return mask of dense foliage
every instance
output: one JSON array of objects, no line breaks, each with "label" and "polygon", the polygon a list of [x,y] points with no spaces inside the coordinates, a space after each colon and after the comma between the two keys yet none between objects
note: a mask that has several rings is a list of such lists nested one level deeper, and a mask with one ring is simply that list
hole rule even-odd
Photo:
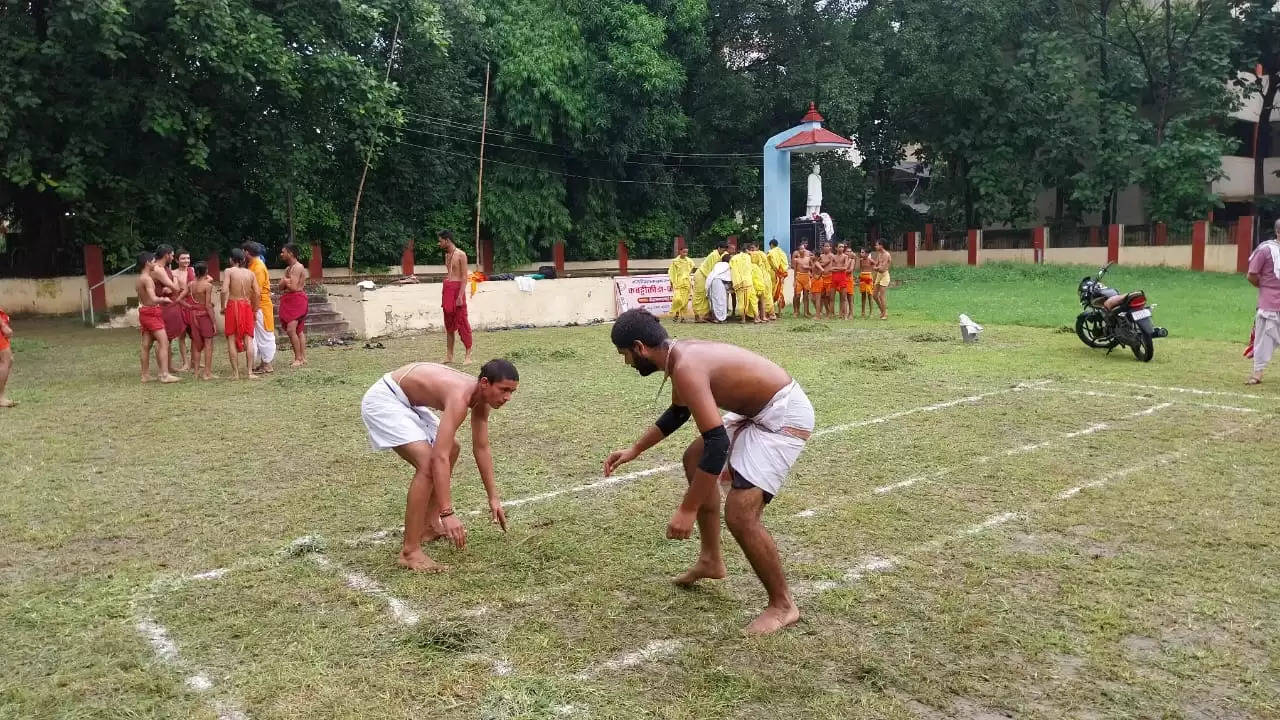
[{"label": "dense foliage", "polygon": [[[892,168],[913,152],[928,165],[931,218],[950,227],[1025,219],[1040,189],[1058,189],[1059,221],[1110,208],[1120,187],[1142,184],[1154,219],[1198,218],[1216,202],[1207,190],[1226,144],[1219,127],[1234,101],[1227,87],[1268,45],[1253,26],[1276,13],[1259,1],[1233,13],[1225,0],[1154,3],[1144,0],[507,0],[0,0],[0,214],[11,230],[0,251],[4,273],[62,274],[79,266],[82,243],[102,243],[113,269],[138,250],[164,241],[206,255],[249,235],[275,246],[289,237],[323,246],[329,264],[345,264],[354,197],[366,160],[370,163],[358,218],[354,264],[394,263],[406,238],[416,238],[421,261],[433,258],[433,229],[450,226],[471,253],[486,66],[491,78],[481,232],[493,239],[499,265],[548,257],[552,242],[566,241],[569,258],[605,257],[622,238],[640,255],[664,255],[678,233],[700,250],[722,235],[759,233],[759,150],[764,138],[797,122],[809,101],[816,101],[832,129],[857,140],[862,162],[822,156],[826,205],[846,235],[914,229],[925,219],[905,203]],[[805,173],[798,163],[793,190],[801,203]]]}]

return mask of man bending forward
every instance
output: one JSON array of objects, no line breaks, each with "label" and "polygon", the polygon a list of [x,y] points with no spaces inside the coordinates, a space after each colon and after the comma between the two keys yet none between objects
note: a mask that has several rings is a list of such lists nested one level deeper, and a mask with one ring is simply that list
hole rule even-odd
[{"label": "man bending forward", "polygon": [[[751,634],[769,634],[798,622],[799,612],[789,592],[776,545],[760,520],[764,506],[774,497],[814,428],[814,409],[800,386],[780,366],[747,350],[729,344],[695,340],[671,341],[656,317],[643,310],[631,310],[618,317],[610,337],[627,362],[644,377],[662,369],[672,380],[672,404],[631,448],[610,453],[603,466],[606,477],[665,438],[692,417],[701,435],[690,444],[682,460],[689,486],[666,531],[669,539],[688,539],[696,517],[701,543],[700,557],[691,569],[673,580],[679,585],[691,585],[700,579],[721,579],[727,574],[720,548],[720,499],[717,479],[731,484],[725,504],[725,522],[768,593],[769,605],[745,630]],[[722,419],[718,407],[729,411]]]},{"label": "man bending forward", "polygon": [[[398,560],[401,565],[415,571],[441,572],[450,569],[426,556],[420,543],[447,536],[460,549],[465,547],[466,532],[453,510],[451,498],[451,473],[460,453],[454,437],[470,410],[473,454],[488,497],[492,520],[506,532],[506,519],[495,483],[488,434],[489,411],[504,406],[518,386],[518,372],[507,360],[495,359],[483,365],[478,379],[443,365],[421,362],[407,365],[384,375],[364,395],[360,410],[374,450],[392,449],[415,469],[407,497],[403,546]],[[442,412],[439,418],[430,408]]]}]

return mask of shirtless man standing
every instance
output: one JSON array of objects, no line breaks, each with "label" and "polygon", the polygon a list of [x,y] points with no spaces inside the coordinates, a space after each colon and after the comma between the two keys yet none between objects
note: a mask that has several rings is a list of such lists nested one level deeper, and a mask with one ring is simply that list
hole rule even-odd
[{"label": "shirtless man standing", "polygon": [[873,294],[875,290],[874,278],[875,274],[875,264],[864,247],[859,254],[859,290],[861,298],[861,316],[865,318],[873,306]]},{"label": "shirtless man standing", "polygon": [[189,330],[192,340],[192,362],[195,367],[195,376],[199,379],[208,380],[216,378],[211,372],[213,347],[213,339],[216,333],[213,297],[213,282],[208,273],[207,263],[201,262],[194,265],[195,280],[190,284],[188,297],[190,301],[189,320]]},{"label": "shirtless man standing", "polygon": [[191,266],[191,258],[189,252],[184,249],[177,249],[176,254],[177,270],[172,273],[173,282],[180,288],[176,301],[183,316],[183,329],[177,336],[169,339],[177,342],[181,363],[176,371],[180,372],[188,371],[197,365],[195,357],[188,354],[192,344],[192,335],[190,325],[191,319],[192,301],[187,287],[195,280],[194,271]]},{"label": "shirtless man standing", "polygon": [[422,550],[421,543],[446,536],[460,549],[465,548],[466,532],[453,509],[451,494],[451,475],[460,453],[455,436],[470,411],[473,453],[488,499],[491,520],[506,532],[506,519],[494,478],[488,428],[489,411],[505,406],[518,386],[518,372],[510,362],[498,358],[483,364],[478,379],[449,367],[432,363],[413,363],[386,374],[365,392],[360,412],[374,450],[392,449],[415,470],[408,492],[399,564],[414,571],[442,572],[450,569],[429,558]]},{"label": "shirtless man standing", "polygon": [[169,340],[165,330],[163,307],[173,303],[168,297],[161,297],[157,294],[155,274],[156,266],[156,256],[149,252],[144,252],[139,255],[138,261],[141,268],[135,287],[140,304],[138,314],[141,332],[141,382],[146,383],[153,379],[150,374],[150,355],[152,346],[157,345],[157,360],[160,382],[165,383],[177,382],[181,379],[170,373],[169,360]]},{"label": "shirtless man standing", "polygon": [[838,243],[834,253],[834,260],[832,270],[832,283],[833,305],[838,301],[839,307],[838,317],[845,320],[850,313],[850,304],[849,299],[851,291],[850,276],[852,265],[844,243]]},{"label": "shirtless man standing", "polygon": [[157,297],[163,297],[173,301],[160,307],[169,342],[156,346],[157,360],[161,351],[168,356],[167,362],[172,368],[172,352],[171,343],[185,333],[185,321],[182,305],[184,299],[182,290],[169,266],[174,262],[174,249],[167,245],[160,245],[155,252],[155,261],[152,274]]},{"label": "shirtless man standing", "polygon": [[821,293],[819,297],[819,309],[817,317],[821,319],[824,315],[829,319],[834,318],[833,292],[833,273],[836,260],[830,243],[823,243],[822,252],[817,261],[818,268],[817,273],[820,279],[817,284],[821,286]]},{"label": "shirtless man standing", "polygon": [[890,272],[892,261],[890,254],[885,248],[882,240],[876,240],[875,245],[875,251],[872,255],[875,271],[874,283],[875,287],[873,296],[880,310],[880,320],[887,320],[887,308],[886,291],[891,281]]},{"label": "shirtless man standing", "polygon": [[440,230],[437,234],[439,248],[444,251],[447,275],[442,288],[442,306],[446,336],[447,350],[445,364],[454,363],[455,331],[462,341],[465,350],[464,363],[469,365],[472,361],[472,332],[467,314],[466,295],[465,291],[468,272],[468,266],[466,254],[454,245],[452,232],[448,230]]},{"label": "shirtless man standing", "polygon": [[240,379],[238,357],[239,352],[245,353],[248,380],[256,380],[261,377],[254,371],[255,349],[254,337],[255,329],[255,317],[261,298],[261,291],[256,274],[247,268],[249,260],[244,250],[236,248],[231,251],[230,258],[231,265],[224,274],[223,310],[225,334],[228,339],[228,357],[236,380]]},{"label": "shirtless man standing", "polygon": [[283,246],[280,256],[286,263],[285,275],[280,280],[280,299],[279,314],[281,322],[285,323],[294,356],[291,367],[299,367],[306,364],[306,345],[305,320],[309,310],[309,298],[305,290],[305,284],[310,275],[307,269],[298,259],[296,246],[290,243]]},{"label": "shirtless man standing", "polygon": [[800,317],[803,308],[803,317],[812,317],[809,306],[813,264],[813,258],[807,247],[807,242],[802,242],[800,248],[793,253],[792,262],[795,273],[793,292],[793,317]]},{"label": "shirtless man standing", "polygon": [[[667,539],[689,539],[696,518],[701,546],[699,558],[690,570],[674,578],[676,585],[689,586],[701,579],[722,579],[727,574],[720,548],[720,496],[717,482],[730,484],[725,505],[725,522],[769,595],[768,607],[745,629],[750,634],[770,634],[797,622],[800,614],[790,593],[776,545],[760,520],[764,507],[772,500],[814,429],[814,409],[803,391],[784,369],[765,358],[732,344],[695,340],[672,341],[656,317],[643,310],[630,310],[619,316],[611,331],[611,340],[626,362],[644,377],[660,370],[673,381],[671,405],[629,449],[612,452],[603,463],[606,477],[664,439],[693,417],[700,434],[685,451],[683,461],[688,488],[666,531]],[[729,411],[722,419],[719,407]]]}]

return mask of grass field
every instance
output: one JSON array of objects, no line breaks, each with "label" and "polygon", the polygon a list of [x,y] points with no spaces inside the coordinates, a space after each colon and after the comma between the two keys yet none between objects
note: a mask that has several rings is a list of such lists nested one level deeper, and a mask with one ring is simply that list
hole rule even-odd
[{"label": "grass field", "polygon": [[[1252,292],[1239,277],[1129,271],[1158,304],[1157,321],[1173,329],[1149,365],[1087,348],[1060,328],[1072,322],[1078,269],[996,269],[976,273],[945,268],[901,272],[891,322],[783,322],[763,327],[677,326],[675,335],[737,341],[779,361],[802,383],[816,407],[819,429],[767,516],[804,614],[799,627],[763,640],[739,634],[764,603],[764,594],[726,533],[729,579],[687,592],[667,582],[696,557],[696,543],[662,539],[684,482],[669,468],[693,434],[689,427],[628,467],[621,482],[598,484],[606,453],[627,444],[665,407],[656,376],[642,379],[618,360],[604,326],[477,334],[477,357],[507,356],[521,369],[522,387],[493,420],[494,461],[512,525],[506,536],[472,514],[468,549],[431,548],[454,572],[426,577],[398,570],[394,561],[408,472],[396,455],[369,451],[358,413],[359,397],[387,368],[443,354],[440,336],[388,340],[386,349],[314,348],[310,367],[257,382],[138,386],[135,332],[85,330],[68,321],[20,320],[12,395],[22,406],[0,415],[0,718],[922,718],[1272,718],[1280,716],[1280,380],[1244,389],[1249,364],[1240,355]],[[461,513],[484,508],[484,496],[465,441],[453,496]],[[953,317],[963,311],[988,326],[979,344],[963,346]]]}]

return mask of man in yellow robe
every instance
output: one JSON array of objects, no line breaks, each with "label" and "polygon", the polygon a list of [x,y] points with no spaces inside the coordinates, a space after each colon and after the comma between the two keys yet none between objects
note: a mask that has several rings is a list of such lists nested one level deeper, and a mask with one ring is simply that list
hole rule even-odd
[{"label": "man in yellow robe", "polygon": [[745,252],[738,252],[733,254],[729,261],[731,276],[731,280],[736,300],[736,309],[743,321],[749,318],[756,321],[757,315],[757,297],[754,285],[753,274],[753,266],[750,255]]},{"label": "man in yellow robe", "polygon": [[692,282],[692,298],[695,321],[701,321],[708,318],[711,312],[711,308],[706,289],[706,280],[711,274],[716,264],[728,250],[728,242],[722,241],[708,254],[695,273]]},{"label": "man in yellow robe", "polygon": [[260,289],[259,303],[255,309],[255,330],[254,334],[255,356],[259,363],[258,367],[253,369],[254,372],[273,373],[273,361],[277,350],[274,323],[274,309],[272,297],[272,287],[267,268],[261,256],[265,253],[265,247],[251,240],[243,243],[241,247],[250,258],[248,269],[256,276]]},{"label": "man in yellow robe", "polygon": [[784,285],[789,273],[789,267],[786,255],[779,246],[777,239],[769,241],[771,248],[767,254],[770,265],[774,273],[773,296],[777,310],[785,309],[785,300]]},{"label": "man in yellow robe", "polygon": [[668,275],[673,291],[672,301],[670,313],[676,322],[683,322],[688,306],[691,294],[693,266],[692,262],[688,257],[688,251],[687,247],[682,246],[669,268]]},{"label": "man in yellow robe", "polygon": [[750,246],[750,254],[753,266],[753,283],[757,296],[759,319],[765,321],[773,319],[774,312],[773,291],[772,285],[773,273],[765,253],[759,250],[757,244],[753,243]]}]

